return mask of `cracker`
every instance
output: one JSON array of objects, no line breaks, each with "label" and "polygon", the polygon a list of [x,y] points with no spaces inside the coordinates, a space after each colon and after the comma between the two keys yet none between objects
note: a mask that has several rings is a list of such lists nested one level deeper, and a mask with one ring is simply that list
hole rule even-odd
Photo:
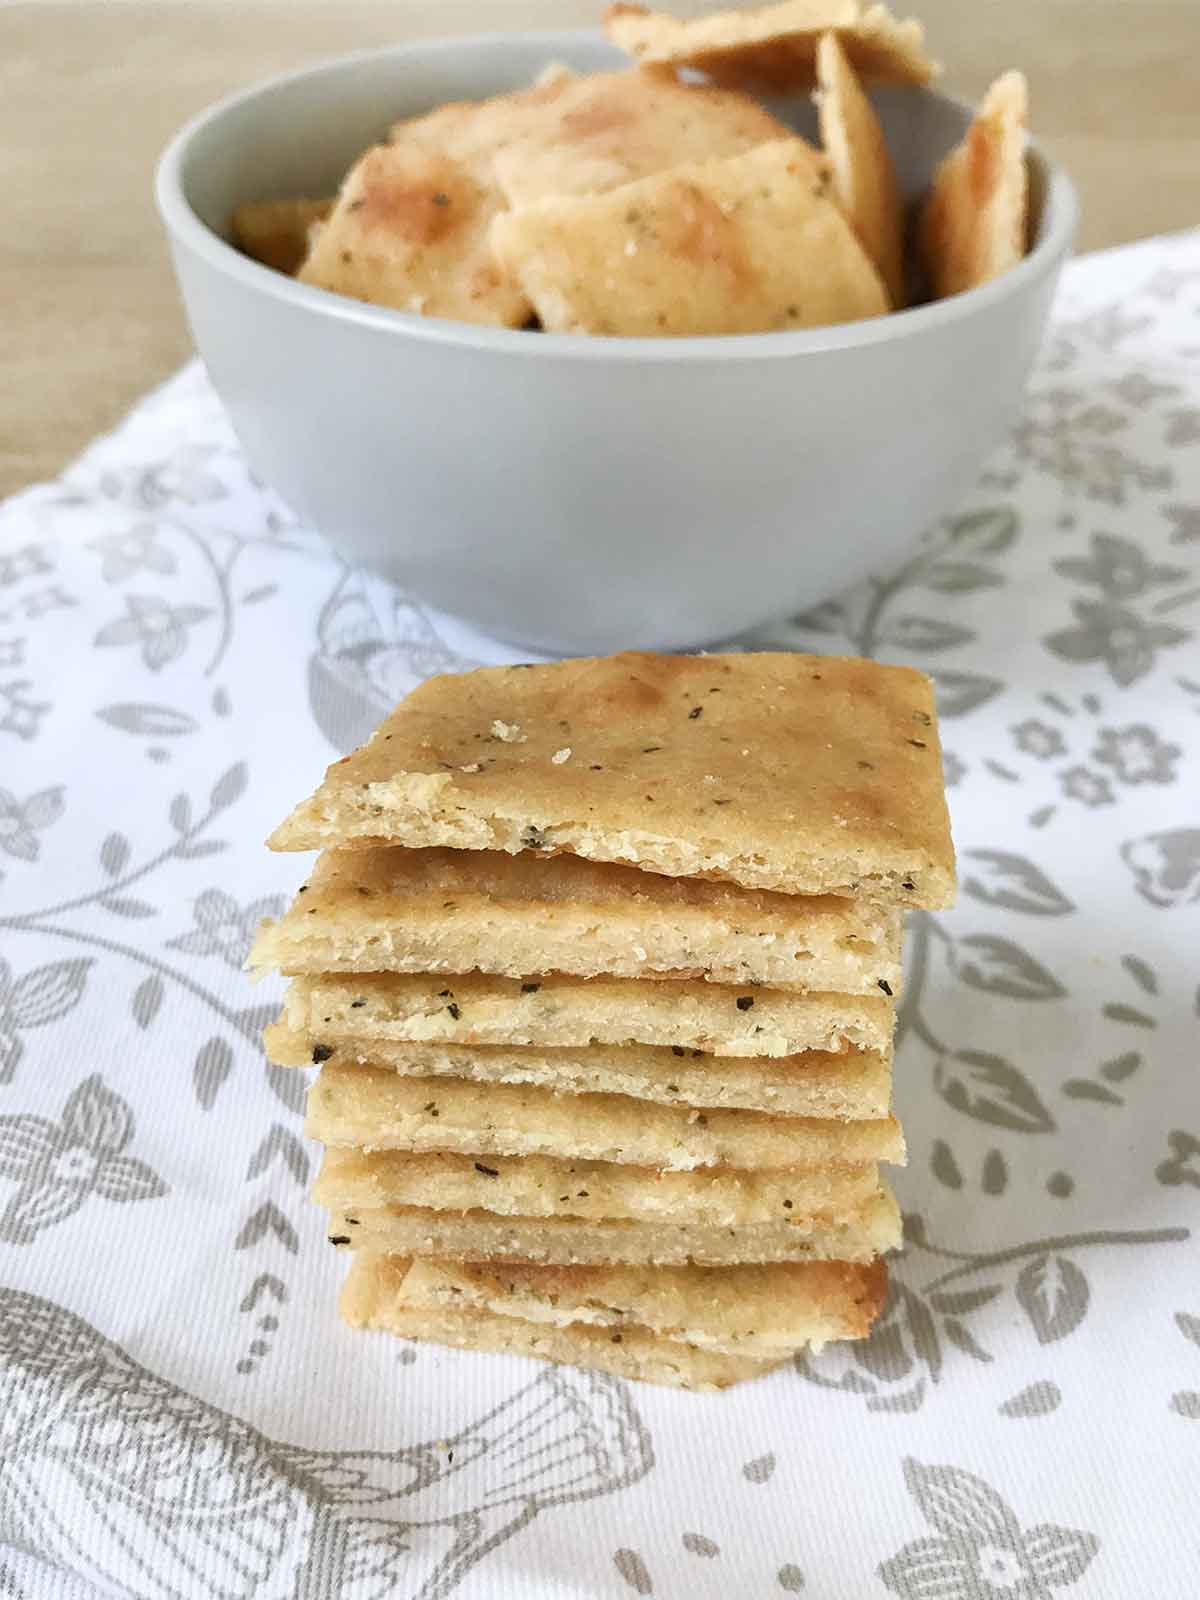
[{"label": "cracker", "polygon": [[723,1168],[676,1172],[606,1162],[527,1156],[512,1161],[497,1157],[484,1161],[453,1153],[419,1154],[327,1148],[313,1192],[315,1203],[359,1218],[350,1231],[354,1242],[373,1211],[419,1206],[442,1213],[485,1213],[512,1218],[605,1222],[616,1219],[659,1224],[696,1223],[715,1229],[770,1224],[809,1225],[814,1215],[848,1224],[879,1190],[875,1164],[827,1169],[758,1171]]},{"label": "cracker", "polygon": [[389,1332],[407,1339],[422,1339],[462,1349],[517,1355],[588,1368],[626,1378],[692,1390],[716,1390],[763,1374],[777,1363],[701,1349],[662,1338],[645,1329],[631,1328],[618,1333],[580,1325],[560,1329],[496,1315],[484,1310],[457,1311],[411,1304],[406,1294],[407,1261],[393,1257],[362,1257],[355,1260],[340,1296],[340,1312],[349,1326]]},{"label": "cracker", "polygon": [[282,922],[262,924],[250,957],[251,966],[294,974],[327,972],[490,973],[517,977],[536,972],[633,977],[693,977],[726,984],[751,983],[853,994],[900,993],[900,914],[896,909],[832,896],[794,896],[701,880],[669,877],[579,857],[383,847],[326,852]]},{"label": "cracker", "polygon": [[[781,1115],[871,1120],[887,1115],[890,1108],[891,1068],[889,1053],[851,1050],[837,1054],[816,1051],[782,1058],[738,1058],[706,1055],[691,1049],[636,1045],[545,1048],[362,1040],[331,1043],[326,1060],[373,1065],[411,1077],[451,1077],[477,1083],[536,1085],[560,1093],[611,1093],[653,1102],[766,1111]],[[264,1030],[264,1047],[271,1062],[288,1067],[308,1067],[320,1040],[276,1022]]]},{"label": "cracker", "polygon": [[819,86],[817,101],[823,147],[830,161],[832,195],[883,280],[894,309],[905,304],[905,275],[903,255],[904,221],[898,184],[880,123],[849,62],[839,36],[831,31],[820,38],[817,54]]},{"label": "cracker", "polygon": [[920,221],[921,252],[934,294],[939,298],[977,287],[1016,265],[1025,255],[1029,225],[1028,178],[1024,152],[1028,105],[1027,82],[1021,72],[1009,71],[992,83],[964,139],[939,166]]},{"label": "cracker", "polygon": [[612,1094],[557,1095],[546,1089],[516,1085],[477,1085],[453,1079],[406,1078],[380,1068],[327,1062],[308,1094],[306,1134],[324,1144],[379,1150],[457,1152],[490,1158],[535,1155],[630,1164],[677,1171],[724,1166],[759,1169],[847,1166],[879,1161],[904,1162],[904,1141],[895,1118],[851,1122],[775,1116],[762,1112],[656,1105]]},{"label": "cracker", "polygon": [[[600,193],[685,163],[718,160],[743,154],[760,144],[792,135],[792,130],[765,110],[758,102],[735,91],[681,82],[670,69],[593,75],[577,79],[548,109],[543,126],[496,151],[493,170],[510,208],[519,208],[553,197]],[[814,176],[822,170],[821,156],[809,145],[800,146]]]},{"label": "cracker", "polygon": [[676,876],[709,877],[787,893],[835,893],[937,908],[953,902],[954,868],[931,683],[921,672],[861,660],[787,653],[687,656],[630,653],[527,667],[490,668],[427,679],[401,703],[364,747],[331,767],[315,795],[301,804],[269,840],[275,849],[307,850],[369,838],[416,846],[564,852]]},{"label": "cracker", "polygon": [[364,1038],[465,1043],[567,1046],[637,1043],[695,1048],[729,1056],[788,1056],[804,1050],[888,1049],[894,1027],[894,1003],[883,996],[850,996],[719,985],[693,980],[653,983],[629,979],[549,977],[528,981],[474,974],[452,978],[391,974],[336,975],[294,978],[284,997],[287,1025],[319,1034],[321,1045]]},{"label": "cracker", "polygon": [[498,265],[488,242],[489,225],[504,203],[486,162],[468,163],[412,138],[366,151],[347,176],[332,214],[320,231],[298,275],[301,282],[381,306],[472,323],[518,327],[529,321],[530,303]]},{"label": "cracker", "polygon": [[815,56],[820,35],[836,29],[856,72],[870,82],[924,84],[941,71],[925,52],[923,29],[919,21],[895,19],[884,4],[863,5],[860,0],[786,0],[780,4],[753,9],[720,12],[687,22],[632,4],[613,4],[605,14],[605,27],[613,43],[642,63],[661,63],[701,70],[715,82],[771,94],[788,94],[811,89],[815,81]]},{"label": "cracker", "polygon": [[654,1223],[625,1220],[592,1221],[570,1217],[506,1217],[480,1210],[457,1213],[414,1206],[354,1211],[330,1217],[329,1239],[341,1248],[487,1261],[507,1256],[535,1263],[566,1265],[603,1264],[725,1265],[825,1259],[864,1263],[900,1243],[900,1214],[891,1194],[882,1191],[843,1219],[816,1215],[793,1222],[765,1222],[732,1228],[693,1223]]},{"label": "cracker", "polygon": [[473,1263],[432,1258],[412,1261],[405,1283],[405,1303],[431,1308],[480,1310],[556,1327],[584,1324],[614,1331],[643,1327],[662,1337],[729,1354],[780,1360],[804,1346],[819,1348],[829,1341],[865,1337],[882,1307],[887,1291],[886,1263],[805,1262],[725,1267],[547,1267],[518,1262]]},{"label": "cracker", "polygon": [[262,201],[243,204],[234,210],[231,220],[233,242],[240,251],[265,265],[289,275],[296,273],[307,255],[313,226],[326,220],[334,208],[335,199],[327,198]]},{"label": "cracker", "polygon": [[540,204],[496,216],[489,238],[499,263],[527,295],[546,331],[619,336],[694,336],[739,334],[822,326],[880,315],[889,308],[881,280],[840,211],[826,196],[807,147],[793,136],[764,144],[726,160],[681,165],[600,194],[544,199]]}]

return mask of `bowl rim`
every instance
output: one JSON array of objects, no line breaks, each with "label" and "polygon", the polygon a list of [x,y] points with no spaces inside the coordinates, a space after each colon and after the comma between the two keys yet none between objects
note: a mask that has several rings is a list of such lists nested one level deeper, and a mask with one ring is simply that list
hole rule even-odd
[{"label": "bowl rim", "polygon": [[[406,59],[500,49],[518,42],[550,59],[577,43],[604,39],[601,29],[488,32],[360,49],[267,78],[227,95],[189,119],[171,138],[155,166],[154,193],[160,216],[171,239],[188,247],[211,267],[272,298],[337,320],[377,329],[383,334],[538,360],[581,359],[592,361],[718,361],[788,357],[875,346],[951,325],[1019,294],[1056,268],[1071,248],[1079,217],[1078,193],[1066,172],[1031,139],[1026,150],[1041,164],[1045,180],[1044,211],[1050,223],[1019,264],[984,284],[942,299],[860,321],[807,329],[731,335],[634,337],[560,333],[532,339],[527,330],[493,327],[416,314],[367,303],[299,282],[242,254],[198,216],[186,196],[182,175],[193,145],[204,132],[255,99],[295,83],[383,58]],[[973,110],[966,103],[927,85],[916,89],[963,111]]]}]

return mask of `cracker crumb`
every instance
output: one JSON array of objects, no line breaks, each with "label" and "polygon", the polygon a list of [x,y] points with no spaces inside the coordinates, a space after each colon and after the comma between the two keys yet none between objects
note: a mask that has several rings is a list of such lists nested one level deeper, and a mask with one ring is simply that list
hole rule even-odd
[{"label": "cracker crumb", "polygon": [[491,729],[494,736],[503,742],[512,743],[526,742],[527,736],[521,732],[519,724],[509,724],[498,719],[492,722]]},{"label": "cracker crumb", "polygon": [[554,753],[551,758],[553,764],[560,765],[569,760],[572,754],[572,747],[563,747]]}]

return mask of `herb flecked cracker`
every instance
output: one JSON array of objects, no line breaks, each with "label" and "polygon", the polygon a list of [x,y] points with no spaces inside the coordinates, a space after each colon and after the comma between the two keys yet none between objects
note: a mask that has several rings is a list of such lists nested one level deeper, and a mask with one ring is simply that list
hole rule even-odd
[{"label": "herb flecked cracker", "polygon": [[537,1155],[630,1164],[682,1171],[725,1165],[750,1169],[821,1167],[904,1161],[904,1141],[896,1119],[846,1121],[783,1117],[761,1112],[721,1109],[698,1112],[689,1107],[652,1104],[606,1093],[560,1096],[547,1089],[517,1085],[481,1085],[450,1079],[412,1079],[378,1068],[326,1063],[308,1095],[306,1135],[324,1144],[363,1149],[463,1153],[488,1157]]},{"label": "herb flecked cracker", "polygon": [[381,1067],[408,1077],[449,1077],[471,1082],[527,1084],[555,1090],[558,1094],[605,1093],[702,1109],[720,1107],[765,1111],[779,1115],[858,1120],[885,1117],[890,1109],[891,1071],[890,1052],[848,1050],[837,1054],[815,1051],[786,1057],[742,1058],[711,1055],[682,1047],[629,1045],[550,1048],[361,1039],[324,1042],[312,1031],[296,1031],[276,1022],[264,1030],[264,1048],[269,1060],[284,1067],[308,1067],[316,1059]]},{"label": "herb flecked cracker", "polygon": [[284,1014],[290,1027],[319,1033],[326,1048],[348,1038],[566,1046],[637,1043],[695,1048],[729,1056],[792,1056],[803,1050],[888,1049],[894,1026],[894,1002],[884,998],[723,986],[692,980],[653,983],[638,980],[543,977],[532,981],[469,974],[450,980],[436,976],[389,974],[331,975],[294,978],[284,997]]},{"label": "herb flecked cracker", "polygon": [[613,43],[642,63],[663,63],[700,70],[716,83],[781,95],[814,87],[817,41],[824,32],[836,30],[857,73],[869,82],[925,84],[941,70],[925,53],[922,24],[914,20],[897,20],[884,4],[863,5],[860,0],[785,0],[779,4],[752,9],[721,12],[685,21],[632,4],[615,4],[605,13],[605,27]]},{"label": "herb flecked cracker", "polygon": [[534,1155],[517,1158],[480,1158],[453,1152],[370,1151],[336,1145],[326,1150],[312,1197],[317,1204],[357,1217],[350,1242],[358,1245],[369,1212],[415,1206],[450,1215],[480,1212],[511,1217],[705,1225],[726,1230],[771,1223],[804,1228],[815,1217],[851,1226],[880,1193],[876,1163],[839,1168],[753,1170],[724,1167],[679,1172],[619,1163]]},{"label": "herb flecked cracker", "polygon": [[498,265],[488,242],[489,223],[505,203],[485,163],[468,164],[413,138],[368,150],[347,175],[333,213],[321,228],[298,275],[300,282],[381,306],[474,323],[518,327],[529,321],[530,303]]},{"label": "herb flecked cracker", "polygon": [[680,977],[845,993],[900,993],[900,913],[893,907],[835,896],[791,896],[712,881],[670,877],[574,856],[383,847],[326,852],[281,922],[261,925],[250,958],[251,966],[292,974],[329,972],[490,973],[517,977],[540,971],[582,976]]},{"label": "herb flecked cracker", "polygon": [[611,1330],[643,1326],[659,1336],[730,1354],[779,1360],[805,1346],[820,1346],[831,1340],[865,1337],[882,1307],[888,1283],[885,1263],[803,1262],[717,1268],[600,1266],[565,1268],[515,1262],[473,1263],[431,1258],[413,1260],[405,1281],[406,1300],[433,1308],[473,1308],[557,1327],[580,1323]]},{"label": "herb flecked cracker", "polygon": [[357,840],[472,849],[563,851],[675,876],[708,877],[797,894],[837,893],[938,909],[953,902],[955,878],[931,682],[917,671],[855,659],[784,653],[684,656],[630,653],[529,667],[491,668],[429,679],[405,699],[360,750],[330,767],[316,795],[299,806],[269,841],[275,849],[308,850]]},{"label": "herb flecked cracker", "polygon": [[613,1335],[605,1330],[579,1325],[557,1328],[477,1309],[461,1310],[409,1302],[404,1288],[409,1263],[398,1257],[356,1259],[342,1291],[339,1310],[349,1326],[390,1332],[402,1338],[427,1340],[458,1348],[519,1355],[591,1368],[626,1378],[691,1390],[716,1390],[762,1374],[778,1363],[701,1349],[666,1339],[638,1327]]},{"label": "herb flecked cracker", "polygon": [[1027,82],[1021,72],[1009,71],[992,83],[964,139],[939,166],[921,216],[920,241],[922,255],[935,295],[941,297],[977,287],[1016,265],[1025,254],[1029,222],[1028,181],[1025,159],[1025,134],[1028,106]]},{"label": "herb flecked cracker", "polygon": [[892,1194],[882,1186],[854,1210],[836,1214],[810,1212],[793,1220],[747,1223],[734,1228],[695,1222],[647,1222],[623,1219],[590,1220],[576,1217],[504,1215],[484,1210],[455,1211],[403,1205],[335,1211],[329,1221],[329,1240],[338,1249],[487,1261],[509,1258],[551,1265],[603,1264],[726,1265],[807,1260],[869,1261],[901,1243],[900,1212]]},{"label": "herb flecked cracker", "polygon": [[601,194],[552,198],[496,217],[489,236],[498,262],[527,295],[546,331],[616,336],[710,336],[816,327],[882,315],[889,307],[881,280],[840,211],[827,197],[809,147],[794,137],[772,141],[725,160],[680,165]]},{"label": "herb flecked cracker", "polygon": [[906,298],[903,253],[904,220],[896,177],[880,123],[848,59],[837,33],[827,33],[820,39],[817,55],[819,86],[817,100],[823,147],[830,160],[832,194],[885,283],[893,308],[903,307]]}]

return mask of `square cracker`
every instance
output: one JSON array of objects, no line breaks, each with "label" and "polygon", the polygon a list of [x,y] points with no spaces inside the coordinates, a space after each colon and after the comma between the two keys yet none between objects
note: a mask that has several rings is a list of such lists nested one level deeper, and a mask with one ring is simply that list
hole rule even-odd
[{"label": "square cracker", "polygon": [[481,1210],[459,1212],[414,1205],[337,1211],[330,1219],[330,1241],[336,1248],[481,1261],[508,1258],[550,1265],[644,1264],[725,1266],[748,1263],[814,1260],[868,1262],[901,1242],[900,1212],[893,1196],[882,1186],[855,1210],[837,1216],[812,1212],[795,1220],[752,1223],[730,1228],[699,1222],[649,1222],[621,1219],[591,1220],[565,1216],[531,1217],[502,1215]]},{"label": "square cracker", "polygon": [[340,1297],[341,1316],[350,1326],[390,1332],[402,1338],[427,1340],[456,1348],[519,1355],[606,1372],[624,1378],[698,1391],[723,1389],[736,1382],[762,1375],[778,1362],[696,1348],[633,1326],[615,1337],[604,1329],[579,1325],[558,1328],[498,1315],[483,1309],[458,1310],[410,1303],[404,1288],[409,1262],[399,1257],[362,1257],[355,1260]]},{"label": "square cracker", "polygon": [[360,750],[330,767],[316,794],[297,808],[269,841],[274,849],[307,850],[361,839],[478,849],[562,851],[666,874],[713,878],[790,893],[835,893],[937,908],[953,902],[955,877],[931,681],[919,672],[862,660],[780,653],[680,657],[629,652],[620,655],[435,677],[415,688]]},{"label": "square cracker", "polygon": [[505,203],[485,162],[469,163],[412,138],[367,150],[347,175],[331,217],[321,228],[298,275],[301,282],[381,306],[472,323],[517,327],[529,321],[530,303],[497,264],[487,239],[490,223]]},{"label": "square cracker", "polygon": [[775,1116],[764,1112],[717,1109],[698,1114],[688,1106],[653,1104],[607,1093],[560,1096],[547,1089],[518,1085],[479,1085],[451,1079],[413,1079],[379,1068],[327,1062],[309,1091],[306,1134],[321,1143],[371,1150],[440,1151],[509,1158],[534,1154],[640,1165],[681,1171],[725,1165],[749,1169],[843,1166],[904,1159],[904,1142],[896,1119],[843,1121]]},{"label": "square cracker", "polygon": [[1009,71],[992,83],[964,139],[939,166],[923,209],[920,226],[921,251],[934,293],[939,298],[977,287],[1017,264],[1025,254],[1029,222],[1028,181],[1024,152],[1028,104],[1027,82],[1021,72]]},{"label": "square cracker", "polygon": [[896,908],[835,896],[791,896],[712,881],[670,877],[567,855],[379,847],[325,852],[282,921],[261,924],[249,964],[290,974],[331,972],[488,973],[518,977],[538,971],[590,976],[693,978],[728,984],[751,982],[802,990],[899,994],[901,983],[900,914]]},{"label": "square cracker", "polygon": [[308,253],[313,226],[326,220],[334,208],[335,199],[328,198],[316,200],[302,199],[249,202],[235,208],[231,220],[232,240],[240,251],[265,265],[289,275],[297,271]]},{"label": "square cracker", "polygon": [[720,12],[686,22],[633,4],[613,4],[605,14],[605,28],[616,45],[642,63],[662,63],[701,70],[717,83],[775,94],[802,92],[814,87],[817,40],[826,32],[836,29],[856,70],[867,82],[924,84],[941,70],[925,53],[921,23],[914,20],[898,21],[883,4],[863,5],[860,0],[785,0],[780,4],[755,9]]},{"label": "square cracker", "polygon": [[264,1029],[264,1047],[271,1062],[286,1067],[308,1067],[319,1044],[326,1060],[377,1066],[410,1077],[448,1077],[481,1084],[526,1084],[551,1089],[560,1094],[609,1093],[654,1102],[765,1111],[779,1115],[854,1120],[884,1118],[890,1109],[891,1077],[890,1054],[872,1051],[812,1052],[781,1058],[738,1058],[708,1055],[681,1047],[631,1045],[546,1048],[360,1039],[323,1044],[312,1031],[295,1031],[278,1022]]},{"label": "square cracker", "polygon": [[431,1257],[412,1261],[404,1286],[406,1303],[437,1309],[475,1309],[559,1328],[580,1323],[613,1331],[642,1326],[665,1338],[752,1359],[783,1359],[802,1347],[865,1337],[882,1307],[887,1291],[886,1263],[807,1262],[725,1267],[605,1266],[565,1268],[514,1262],[471,1263]]},{"label": "square cracker", "polygon": [[[767,142],[793,137],[793,131],[750,97],[733,90],[681,82],[669,68],[595,75],[575,79],[549,107],[537,130],[504,144],[495,154],[495,176],[511,208],[524,207],[547,198],[603,192],[676,166],[735,157]],[[823,171],[820,155],[802,140],[798,145],[815,177]]]},{"label": "square cracker", "polygon": [[810,1225],[815,1217],[849,1225],[879,1191],[878,1171],[873,1162],[846,1168],[754,1170],[727,1168],[682,1172],[619,1163],[541,1156],[477,1161],[473,1156],[450,1152],[366,1151],[335,1146],[327,1149],[313,1192],[315,1203],[358,1217],[351,1231],[355,1244],[368,1212],[415,1205],[443,1214],[487,1213],[498,1216],[601,1222],[688,1223],[735,1230],[764,1224]]},{"label": "square cracker", "polygon": [[888,309],[884,286],[838,208],[825,196],[823,175],[815,173],[809,147],[794,137],[774,140],[726,160],[680,165],[601,194],[556,198],[496,217],[490,234],[492,247],[503,268],[527,294],[545,330],[613,336],[716,336],[822,326],[880,315]]},{"label": "square cracker", "polygon": [[831,191],[866,253],[882,276],[893,307],[902,307],[905,300],[903,247],[904,221],[898,185],[881,126],[836,33],[830,32],[820,38],[817,55],[819,86],[817,101],[823,148],[830,161]]},{"label": "square cracker", "polygon": [[544,977],[529,981],[470,974],[454,978],[376,973],[296,978],[285,995],[285,1016],[290,1027],[319,1033],[322,1051],[350,1038],[562,1046],[639,1043],[699,1049],[727,1056],[792,1056],[803,1050],[888,1049],[894,1029],[894,1002],[883,997],[813,994],[763,988],[745,990],[693,980],[653,983],[630,979]]}]

